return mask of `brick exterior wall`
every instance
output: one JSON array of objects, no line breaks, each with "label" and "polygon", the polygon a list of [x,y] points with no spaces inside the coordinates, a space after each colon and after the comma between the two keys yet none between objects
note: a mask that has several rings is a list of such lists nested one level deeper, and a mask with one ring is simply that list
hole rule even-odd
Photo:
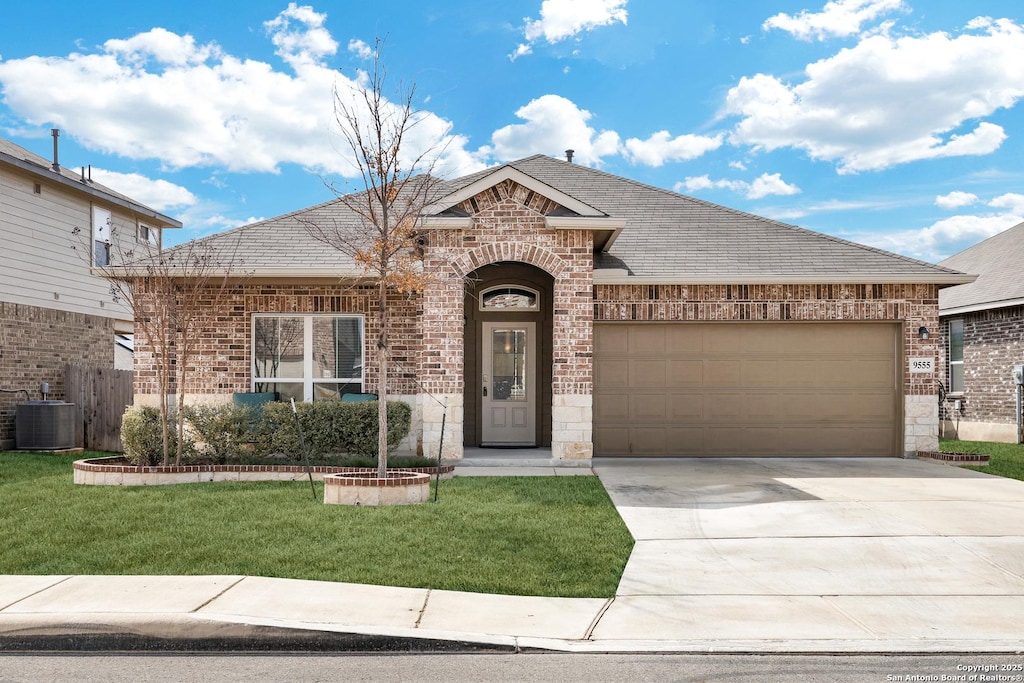
[{"label": "brick exterior wall", "polygon": [[[26,389],[33,400],[40,398],[39,389],[42,381],[50,384],[49,399],[64,400],[65,366],[70,364],[111,369],[114,365],[114,319],[24,305],[0,302],[0,389]],[[1,392],[0,397],[0,448],[13,448],[15,444],[15,421],[16,405],[25,400],[24,394]]]},{"label": "brick exterior wall", "polygon": [[[937,285],[832,285],[597,285],[594,294],[594,318],[598,321],[843,321],[887,321],[904,323],[904,358],[919,357],[936,358],[938,343],[934,334],[927,340],[919,340],[918,329],[922,326],[934,331],[938,329]],[[910,373],[904,368],[904,395],[935,396],[937,373]]]},{"label": "brick exterior wall", "polygon": [[[255,313],[338,314],[363,314],[365,329],[365,360],[364,385],[368,391],[374,391],[380,377],[373,344],[379,332],[379,325],[375,310],[376,289],[367,286],[295,284],[291,285],[247,284],[235,288],[221,311],[213,311],[200,326],[199,341],[195,344],[185,391],[191,395],[229,395],[233,392],[251,391],[252,318]],[[391,394],[417,394],[416,376],[419,369],[420,335],[418,321],[418,302],[403,295],[394,294],[389,304],[393,317],[391,341],[391,366],[388,389]],[[142,331],[138,326],[135,381],[135,393],[141,397],[158,395],[159,389],[153,355]]]},{"label": "brick exterior wall", "polygon": [[[940,375],[946,387],[950,387],[948,362],[949,320],[962,320],[964,331],[964,391],[947,399],[944,406],[944,418],[955,424],[958,417],[953,407],[953,400],[960,397],[963,407],[959,414],[961,437],[985,440],[998,437],[972,433],[978,424],[1016,426],[1015,386],[1012,380],[1011,371],[1014,365],[1024,364],[1024,306],[1014,306],[943,317],[939,347]],[[1008,441],[1012,436],[1012,429],[994,430],[1005,433]]]},{"label": "brick exterior wall", "polygon": [[[938,330],[938,289],[936,285],[873,284],[841,285],[597,285],[594,290],[594,318],[598,321],[840,321],[883,321],[903,323],[904,456],[938,449],[937,381],[939,372],[937,335],[932,334],[929,340],[921,340],[917,332],[922,325],[932,331]],[[936,359],[936,370],[930,373],[910,373],[906,364],[911,357]]]},{"label": "brick exterior wall", "polygon": [[[903,324],[905,451],[937,450],[937,373],[909,373],[905,359],[938,357],[938,334],[920,341],[918,327],[938,330],[938,290],[936,285],[594,285],[592,233],[588,230],[549,229],[543,217],[557,207],[548,199],[508,179],[461,203],[458,208],[473,218],[469,225],[431,228],[425,247],[424,271],[435,275],[418,297],[393,296],[390,310],[397,327],[391,339],[393,357],[388,393],[410,397],[414,404],[414,431],[422,454],[435,458],[443,440],[443,457],[460,458],[463,450],[465,285],[474,271],[486,265],[505,262],[526,263],[542,270],[553,278],[552,401],[552,458],[585,459],[592,457],[593,321],[758,321],[883,321]],[[201,332],[187,393],[223,397],[235,391],[251,390],[251,321],[254,313],[360,313],[365,315],[366,390],[374,392],[378,373],[373,344],[377,330],[372,287],[251,283],[238,287],[225,310],[212,317]],[[143,339],[136,360],[136,395],[156,395],[155,373]]]},{"label": "brick exterior wall", "polygon": [[[591,362],[593,347],[593,236],[589,230],[554,230],[545,226],[544,216],[558,206],[549,200],[509,179],[465,201],[458,207],[474,218],[470,228],[431,230],[425,270],[439,274],[423,296],[423,336],[424,362],[422,366],[424,388],[457,408],[447,416],[445,456],[461,457],[463,425],[464,356],[463,351],[464,283],[474,270],[485,265],[502,262],[521,262],[537,267],[554,277],[552,402],[552,456],[558,458],[590,458],[592,454],[591,421],[588,407],[593,385]],[[424,450],[428,453],[440,440],[440,428],[437,411],[424,411]]]}]

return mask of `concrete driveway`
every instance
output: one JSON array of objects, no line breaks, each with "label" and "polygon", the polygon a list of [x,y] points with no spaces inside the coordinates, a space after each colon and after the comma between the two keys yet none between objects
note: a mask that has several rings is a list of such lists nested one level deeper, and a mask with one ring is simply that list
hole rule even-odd
[{"label": "concrete driveway", "polygon": [[594,467],[636,541],[616,597],[592,632],[594,641],[637,640],[638,634],[649,634],[650,648],[660,641],[722,642],[734,650],[746,642],[762,651],[770,641],[784,649],[931,650],[1003,650],[1024,647],[1024,483],[930,462],[898,459],[595,459]]}]

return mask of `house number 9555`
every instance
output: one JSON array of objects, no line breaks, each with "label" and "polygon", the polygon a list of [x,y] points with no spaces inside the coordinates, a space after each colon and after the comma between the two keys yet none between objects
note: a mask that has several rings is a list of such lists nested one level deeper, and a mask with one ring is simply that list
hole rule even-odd
[{"label": "house number 9555", "polygon": [[909,360],[910,364],[910,371],[913,373],[928,373],[934,371],[934,359],[930,358],[912,358]]}]

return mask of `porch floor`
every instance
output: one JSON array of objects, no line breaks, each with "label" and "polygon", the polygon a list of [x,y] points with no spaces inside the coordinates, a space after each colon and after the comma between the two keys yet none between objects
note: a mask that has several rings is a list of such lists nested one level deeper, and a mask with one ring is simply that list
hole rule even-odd
[{"label": "porch floor", "polygon": [[465,447],[462,460],[452,461],[460,469],[464,468],[489,467],[549,467],[578,469],[582,468],[589,469],[592,464],[592,460],[566,460],[553,458],[551,448],[497,448]]}]

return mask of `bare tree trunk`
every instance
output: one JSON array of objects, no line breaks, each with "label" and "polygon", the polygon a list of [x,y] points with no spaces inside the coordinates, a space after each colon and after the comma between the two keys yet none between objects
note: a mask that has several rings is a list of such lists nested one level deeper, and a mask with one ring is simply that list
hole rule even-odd
[{"label": "bare tree trunk", "polygon": [[387,290],[383,278],[378,286],[380,329],[377,352],[379,370],[378,405],[378,478],[386,478],[388,451],[387,435],[388,429],[387,400],[388,341],[387,335],[388,325],[388,315],[386,301]]}]

